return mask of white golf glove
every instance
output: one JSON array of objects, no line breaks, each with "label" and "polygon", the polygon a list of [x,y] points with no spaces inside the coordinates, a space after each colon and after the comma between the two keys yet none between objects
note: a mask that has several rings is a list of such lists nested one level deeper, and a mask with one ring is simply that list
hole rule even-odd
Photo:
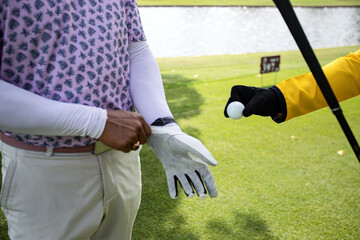
[{"label": "white golf glove", "polygon": [[217,190],[213,176],[207,164],[214,166],[216,166],[217,162],[211,154],[199,140],[184,133],[178,125],[173,123],[163,126],[151,126],[152,133],[147,141],[148,144],[159,158],[163,166],[166,173],[169,192],[171,198],[176,198],[178,194],[176,180],[178,180],[185,193],[188,197],[192,197],[195,195],[194,191],[195,190],[200,199],[206,198],[207,191],[212,198],[217,196]]}]

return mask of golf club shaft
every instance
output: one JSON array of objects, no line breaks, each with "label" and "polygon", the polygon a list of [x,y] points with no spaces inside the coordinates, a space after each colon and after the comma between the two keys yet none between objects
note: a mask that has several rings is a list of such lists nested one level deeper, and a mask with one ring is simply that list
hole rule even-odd
[{"label": "golf club shaft", "polygon": [[329,106],[336,117],[352,148],[357,158],[360,163],[360,148],[354,135],[344,116],[341,108],[321,67],[317,59],[303,30],[292,6],[289,0],[273,0],[273,1],[283,17],[291,33],[299,48],[321,91],[323,95]]}]

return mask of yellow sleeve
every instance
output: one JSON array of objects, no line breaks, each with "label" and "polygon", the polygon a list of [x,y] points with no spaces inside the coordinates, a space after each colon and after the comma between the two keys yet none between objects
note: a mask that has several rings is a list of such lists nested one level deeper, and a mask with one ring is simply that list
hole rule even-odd
[{"label": "yellow sleeve", "polygon": [[[300,75],[300,76],[289,78],[275,85],[283,94],[286,104],[286,112],[287,110],[286,120],[292,119],[292,118],[306,114],[324,107],[328,106],[324,98],[320,89],[311,73]],[[349,55],[337,59],[323,67],[323,70],[335,95],[339,102],[351,98],[360,94],[360,49],[354,53],[350,53]]]}]

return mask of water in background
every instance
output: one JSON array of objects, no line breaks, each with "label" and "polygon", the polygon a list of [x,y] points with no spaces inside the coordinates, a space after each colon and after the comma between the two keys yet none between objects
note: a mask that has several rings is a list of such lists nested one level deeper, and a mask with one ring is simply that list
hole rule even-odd
[{"label": "water in background", "polygon": [[[140,12],[147,39],[153,54],[157,57],[191,56],[229,54],[240,54],[252,52],[266,52],[298,49],[286,25],[277,8],[273,7],[140,7]],[[334,47],[360,44],[360,8],[346,7],[339,8],[295,8],[295,11],[312,47],[317,48]]]}]

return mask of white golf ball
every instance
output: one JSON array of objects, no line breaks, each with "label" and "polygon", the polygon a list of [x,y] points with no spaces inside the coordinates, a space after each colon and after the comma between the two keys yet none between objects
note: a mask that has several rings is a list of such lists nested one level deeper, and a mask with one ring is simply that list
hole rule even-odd
[{"label": "white golf ball", "polygon": [[234,101],[229,104],[227,108],[227,112],[228,116],[232,119],[240,119],[243,115],[243,111],[245,107],[242,103],[238,101]]}]

